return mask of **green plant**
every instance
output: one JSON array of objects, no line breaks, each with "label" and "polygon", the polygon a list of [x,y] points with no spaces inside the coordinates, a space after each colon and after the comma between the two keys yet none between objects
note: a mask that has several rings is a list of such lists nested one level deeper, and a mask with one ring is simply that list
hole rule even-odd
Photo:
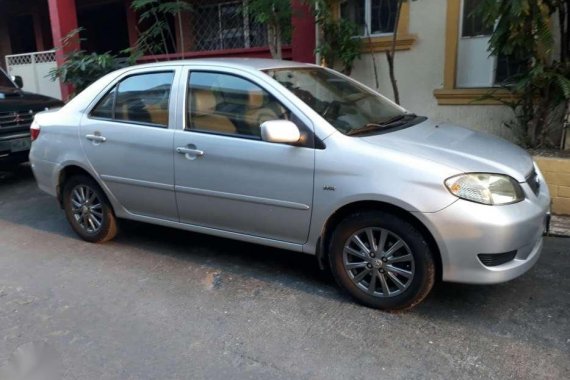
[{"label": "green plant", "polygon": [[358,29],[356,24],[348,20],[335,17],[333,10],[334,0],[310,0],[308,3],[312,6],[315,15],[316,21],[319,26],[320,30],[316,52],[321,55],[321,64],[334,68],[339,61],[341,68],[341,72],[349,76],[352,71],[354,61],[361,57],[361,39],[356,37]]},{"label": "green plant", "polygon": [[347,75],[351,73],[354,61],[361,56],[360,48],[361,44],[360,39],[354,37],[357,33],[357,25],[345,19],[328,20],[321,23],[323,38],[316,49],[317,52],[321,54],[327,66],[334,67],[338,61],[341,65],[341,72]]},{"label": "green plant", "polygon": [[272,57],[275,59],[282,59],[282,42],[290,38],[292,30],[291,18],[292,14],[291,0],[250,0],[247,4],[249,13],[253,16],[254,20],[262,24],[266,24],[268,36],[268,43]]},{"label": "green plant", "polygon": [[138,22],[143,30],[139,30],[139,34],[136,48],[146,54],[164,54],[176,52],[177,48],[177,42],[175,36],[175,32],[169,21],[172,17],[176,18],[179,26],[178,31],[179,47],[184,48],[184,36],[182,30],[182,14],[192,10],[192,6],[188,3],[180,0],[172,1],[148,0],[132,0],[131,7],[134,11],[138,13]]},{"label": "green plant", "polygon": [[[74,50],[65,55],[63,64],[54,69],[50,70],[49,77],[53,80],[60,79],[63,83],[72,85],[75,95],[80,92],[96,80],[108,73],[115,70],[121,66],[119,62],[118,57],[108,52],[100,54],[96,53],[88,53],[83,50]],[[75,41],[80,41],[78,35],[83,29],[79,28],[70,32],[67,36],[62,39],[62,44],[65,48]]]},{"label": "green plant", "polygon": [[[493,26],[494,30],[489,43],[489,50],[492,55],[501,55],[522,63],[522,69],[506,81],[505,89],[512,94],[510,101],[495,96],[493,92],[487,96],[495,98],[512,109],[514,118],[505,125],[513,129],[521,145],[532,148],[542,148],[556,145],[551,138],[553,132],[561,133],[564,115],[570,113],[570,47],[569,42],[570,0],[484,0],[477,12],[483,17],[487,25]],[[553,34],[551,18],[558,15],[558,27]],[[561,42],[558,51],[555,55],[555,33]]]}]

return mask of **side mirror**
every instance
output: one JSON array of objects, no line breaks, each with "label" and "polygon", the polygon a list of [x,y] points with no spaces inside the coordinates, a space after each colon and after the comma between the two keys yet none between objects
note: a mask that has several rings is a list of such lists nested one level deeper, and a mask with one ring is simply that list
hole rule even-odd
[{"label": "side mirror", "polygon": [[292,122],[287,120],[271,120],[265,122],[261,124],[261,136],[263,141],[275,143],[295,143],[299,141],[301,137],[301,134],[298,127]]},{"label": "side mirror", "polygon": [[13,76],[12,78],[14,83],[16,84],[18,88],[23,88],[24,84],[23,85],[23,80],[21,76]]}]

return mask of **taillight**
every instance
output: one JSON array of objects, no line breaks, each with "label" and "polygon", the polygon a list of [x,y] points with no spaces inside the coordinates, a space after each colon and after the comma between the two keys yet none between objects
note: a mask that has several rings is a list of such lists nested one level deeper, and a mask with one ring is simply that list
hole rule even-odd
[{"label": "taillight", "polygon": [[30,132],[31,140],[32,142],[36,140],[39,136],[41,129],[39,124],[34,120],[31,125],[30,128]]}]

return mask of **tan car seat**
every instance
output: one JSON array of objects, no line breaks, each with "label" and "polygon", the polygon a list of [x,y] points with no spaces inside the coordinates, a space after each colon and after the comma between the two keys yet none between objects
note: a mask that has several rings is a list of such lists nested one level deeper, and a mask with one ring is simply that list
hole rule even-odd
[{"label": "tan car seat", "polygon": [[270,108],[266,106],[266,97],[262,91],[250,91],[248,97],[247,109],[244,116],[245,121],[250,127],[253,133],[259,136],[261,135],[260,126],[264,121],[279,119],[278,114]]},{"label": "tan car seat", "polygon": [[163,108],[162,106],[157,104],[152,104],[154,105],[148,105],[145,107],[149,114],[150,114],[150,118],[152,123],[164,126],[168,126],[168,109]]},{"label": "tan car seat", "polygon": [[191,97],[190,101],[193,103],[191,118],[192,127],[196,129],[217,132],[236,134],[236,128],[229,118],[216,114],[216,106],[217,104],[215,96],[211,91],[205,90],[193,90],[191,93]]}]

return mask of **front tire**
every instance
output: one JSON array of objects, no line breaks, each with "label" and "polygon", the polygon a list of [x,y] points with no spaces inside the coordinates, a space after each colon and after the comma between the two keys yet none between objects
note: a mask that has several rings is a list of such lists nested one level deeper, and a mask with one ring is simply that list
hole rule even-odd
[{"label": "front tire", "polygon": [[65,183],[63,191],[63,202],[66,218],[75,232],[83,239],[89,242],[100,243],[108,241],[114,238],[117,232],[117,222],[111,206],[104,193],[95,181],[90,177],[83,175],[78,175],[71,178]]},{"label": "front tire", "polygon": [[337,283],[359,302],[367,306],[384,310],[401,310],[411,308],[422,301],[429,293],[435,282],[435,265],[432,253],[423,235],[411,224],[402,218],[386,212],[367,212],[350,215],[339,224],[333,234],[329,251],[331,269]]}]

